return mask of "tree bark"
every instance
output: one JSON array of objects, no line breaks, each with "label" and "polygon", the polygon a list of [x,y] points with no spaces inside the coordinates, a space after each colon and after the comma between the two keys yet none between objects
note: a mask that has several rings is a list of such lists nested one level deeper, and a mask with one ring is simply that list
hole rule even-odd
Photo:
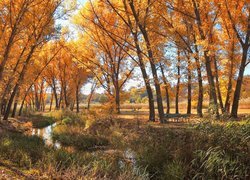
[{"label": "tree bark", "polygon": [[138,38],[136,33],[133,33],[134,40],[136,48],[137,54],[139,61],[139,65],[143,78],[146,88],[148,97],[149,109],[149,121],[155,122],[155,112],[154,99],[152,89],[149,80],[146,70],[144,62],[143,63],[142,52],[139,43]]},{"label": "tree bark", "polygon": [[25,96],[22,101],[19,111],[19,114],[17,115],[21,116],[22,114],[22,112],[24,104],[26,97],[27,96]]},{"label": "tree bark", "polygon": [[201,69],[199,58],[199,53],[198,46],[196,44],[196,38],[194,35],[195,50],[196,54],[195,59],[196,66],[198,78],[198,88],[199,86],[198,95],[197,112],[197,113],[199,117],[203,117],[202,109],[203,107],[203,83]]},{"label": "tree bark", "polygon": [[164,73],[163,64],[160,64],[160,67],[162,75],[164,86],[165,91],[166,95],[166,106],[167,104],[166,109],[166,114],[169,114],[170,112],[170,101],[168,89],[168,85],[166,77]]},{"label": "tree bark", "polygon": [[15,86],[11,94],[7,107],[6,112],[5,112],[3,120],[7,120],[9,116],[13,101],[16,94],[19,88],[19,87],[23,80],[27,70],[29,62],[30,62],[31,58],[36,47],[34,44],[31,48],[31,52],[30,50],[28,57],[26,59],[24,66],[22,70]]},{"label": "tree bark", "polygon": [[216,82],[216,86],[218,97],[219,102],[221,110],[221,111],[224,115],[225,111],[224,106],[223,104],[221,92],[220,87],[219,79],[218,70],[217,64],[217,60],[214,56],[213,60],[214,60],[215,77]]},{"label": "tree bark", "polygon": [[[217,101],[217,98],[215,85],[214,78],[211,67],[211,60],[208,54],[209,51],[208,50],[204,50],[203,52],[205,60],[205,64],[208,80],[209,85],[210,89],[211,99],[211,105],[209,108],[213,110],[214,111],[212,111],[216,118],[217,119],[219,119],[219,113]],[[203,31],[202,27],[202,23],[199,10],[197,5],[195,1],[196,0],[192,0],[194,8],[194,12],[196,16],[197,23],[199,32],[201,39],[202,40],[206,40],[206,37]]]},{"label": "tree bark", "polygon": [[188,99],[187,104],[187,114],[190,115],[191,113],[191,108],[193,107],[191,107],[192,91],[192,84],[191,80],[192,81],[191,66],[191,61],[189,56],[188,58],[188,96],[187,101]]},{"label": "tree bark", "polygon": [[80,112],[79,101],[79,85],[77,85],[76,90],[76,110],[78,114]]},{"label": "tree bark", "polygon": [[53,77],[52,83],[52,87],[55,99],[55,109],[58,110],[60,106],[59,104],[57,92],[56,88],[56,84],[54,79]]},{"label": "tree bark", "polygon": [[54,95],[51,91],[51,95],[50,104],[49,111],[53,110],[52,109],[53,99],[54,99]]},{"label": "tree bark", "polygon": [[145,41],[150,64],[152,73],[153,76],[156,93],[157,99],[157,105],[159,117],[160,122],[163,123],[164,123],[164,112],[162,100],[161,90],[159,81],[157,71],[155,64],[155,62],[153,52],[151,48],[150,39],[149,41],[148,33],[145,26],[141,24],[141,21],[140,21],[137,13],[136,12],[133,1],[129,1],[129,4],[132,11],[132,13],[135,19],[140,30]]},{"label": "tree bark", "polygon": [[116,110],[117,113],[120,114],[120,92],[118,87],[116,90],[115,96]]},{"label": "tree bark", "polygon": [[176,92],[175,107],[175,113],[178,114],[179,114],[179,105],[178,107],[179,101],[179,95],[180,81],[180,53],[178,49],[177,56],[177,77],[178,75],[177,79]]},{"label": "tree bark", "polygon": [[231,116],[235,118],[237,118],[238,114],[239,100],[240,98],[241,88],[243,80],[245,68],[246,64],[247,56],[249,46],[247,43],[244,47],[243,45],[243,53],[240,67],[235,89],[233,102],[232,107]]},{"label": "tree bark", "polygon": [[15,100],[12,112],[11,117],[13,117],[14,118],[16,113],[18,102],[20,91],[18,91],[16,96],[15,99]]},{"label": "tree bark", "polygon": [[234,66],[234,39],[232,43],[231,53],[230,62],[231,60],[230,64],[230,68],[228,78],[227,92],[226,97],[225,104],[224,108],[225,106],[225,112],[228,113],[230,112],[230,106],[231,102],[229,101],[231,101],[232,87],[233,72]]}]

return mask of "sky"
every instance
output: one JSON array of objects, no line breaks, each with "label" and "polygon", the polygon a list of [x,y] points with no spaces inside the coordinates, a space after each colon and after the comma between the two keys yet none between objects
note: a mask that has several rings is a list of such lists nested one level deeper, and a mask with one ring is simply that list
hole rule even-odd
[{"label": "sky", "polygon": [[[132,87],[136,87],[140,86],[143,82],[141,79],[140,81],[138,77],[137,80],[133,80],[133,79],[128,81],[128,83],[126,85],[125,89],[128,89]],[[68,26],[71,31],[75,31],[74,26],[70,24],[70,20],[69,19],[67,20],[61,20],[57,21],[57,23],[62,25],[63,26]],[[86,83],[81,90],[83,94],[88,95],[90,93],[91,85],[90,83]],[[77,0],[79,6],[81,7],[86,2],[88,1],[86,0]],[[245,70],[245,75],[250,75],[250,65],[248,65]],[[102,93],[105,91],[101,88],[99,88],[95,91],[98,93]]]}]

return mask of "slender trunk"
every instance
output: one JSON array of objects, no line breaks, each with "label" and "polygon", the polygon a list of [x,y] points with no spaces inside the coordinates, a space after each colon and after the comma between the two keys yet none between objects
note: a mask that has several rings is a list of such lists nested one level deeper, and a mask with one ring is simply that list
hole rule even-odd
[{"label": "slender trunk", "polygon": [[91,100],[95,91],[96,85],[97,85],[95,81],[94,81],[91,88],[91,91],[88,98],[87,108],[89,111],[90,107]]},{"label": "slender trunk", "polygon": [[25,75],[28,67],[28,65],[31,59],[31,55],[32,56],[34,51],[36,47],[37,46],[33,46],[32,45],[31,50],[24,64],[24,66],[22,70],[15,86],[11,94],[8,104],[6,111],[4,115],[4,118],[2,119],[6,120],[8,119],[12,105],[14,98],[19,88],[19,87],[23,81]]},{"label": "slender trunk", "polygon": [[115,78],[113,79],[115,91],[115,99],[116,113],[120,114],[120,91],[118,78],[118,74],[116,72]]},{"label": "slender trunk", "polygon": [[[217,120],[219,117],[219,113],[217,101],[216,88],[215,89],[214,77],[212,72],[210,58],[208,54],[208,50],[204,50],[204,54],[206,70],[208,79],[209,87],[210,87],[210,91],[212,99],[210,108],[213,109],[213,113],[216,117]],[[203,31],[202,27],[202,23],[200,15],[199,8],[195,0],[192,0],[192,1],[194,8],[194,13],[195,13],[198,26],[199,33],[202,40],[206,40],[206,37]]]},{"label": "slender trunk", "polygon": [[133,33],[134,40],[138,57],[139,61],[139,65],[143,78],[146,88],[148,97],[149,109],[149,121],[155,121],[155,110],[153,94],[151,86],[149,80],[146,70],[145,65],[143,61],[141,48],[140,48],[138,39],[137,34],[135,34]]},{"label": "slender trunk", "polygon": [[31,89],[32,85],[30,87],[26,92],[22,100],[22,101],[19,111],[19,116],[21,116],[24,104],[26,98],[28,94],[30,89]]},{"label": "slender trunk", "polygon": [[44,91],[44,81],[42,81],[41,84],[40,92],[39,101],[39,107],[40,105],[39,110],[44,111],[45,107],[43,106],[45,106],[43,93]]},{"label": "slender trunk", "polygon": [[63,97],[63,91],[61,86],[60,94],[59,103],[58,101],[59,108],[63,107],[62,108],[64,107],[62,106],[61,105]]},{"label": "slender trunk", "polygon": [[78,114],[80,112],[79,101],[79,85],[77,85],[76,90],[76,110]]},{"label": "slender trunk", "polygon": [[155,110],[154,99],[152,89],[150,84],[149,81],[147,73],[145,69],[145,67],[141,67],[143,68],[140,68],[143,76],[144,82],[145,84],[148,97],[149,109],[149,120],[153,122],[155,121]]},{"label": "slender trunk", "polygon": [[208,59],[211,59],[207,56],[207,52],[205,52],[206,66],[206,68],[208,79],[209,84],[210,88],[210,105],[209,109],[211,109],[213,114],[217,115],[216,116],[216,118],[219,118],[219,113],[218,109],[217,98],[215,86],[214,79],[211,68],[210,60]]},{"label": "slender trunk", "polygon": [[201,68],[199,60],[199,53],[198,46],[196,44],[196,39],[194,35],[195,45],[195,50],[196,54],[195,59],[196,66],[198,77],[198,88],[199,86],[198,95],[197,111],[197,113],[199,117],[203,117],[202,109],[203,107],[203,82],[202,77]]},{"label": "slender trunk", "polygon": [[90,94],[88,99],[87,108],[89,111],[90,107],[92,97],[92,94]]},{"label": "slender trunk", "polygon": [[[133,35],[134,43],[136,48],[136,52],[138,57],[138,62],[140,69],[142,73],[143,78],[146,88],[148,97],[149,109],[149,121],[155,121],[155,116],[154,101],[153,94],[150,83],[149,84],[149,79],[146,71],[145,66],[143,59],[142,51],[139,44],[138,36],[137,27],[135,29],[129,15],[128,11],[128,7],[127,6],[126,1],[123,1],[123,3],[125,10],[128,22],[127,24],[130,30],[132,35]],[[130,7],[132,2],[130,3],[129,1]],[[133,4],[132,5],[133,7]]]},{"label": "slender trunk", "polygon": [[26,96],[25,98],[23,98],[19,111],[19,114],[17,115],[21,116],[22,114],[22,112],[25,100]]},{"label": "slender trunk", "polygon": [[228,81],[227,90],[225,104],[225,113],[229,113],[230,111],[231,98],[232,88],[233,71],[234,67],[234,47],[235,49],[234,40],[233,38],[231,49],[230,62],[230,68],[228,76]]},{"label": "slender trunk", "polygon": [[55,99],[55,109],[58,110],[60,106],[59,104],[57,91],[56,90],[56,85],[54,81],[56,80],[53,79],[52,87]]},{"label": "slender trunk", "polygon": [[5,110],[6,111],[7,100],[5,97],[2,101],[1,106],[1,115],[4,115]]},{"label": "slender trunk", "polygon": [[18,102],[20,91],[18,91],[16,96],[13,108],[11,117],[13,117],[14,118],[16,113]]},{"label": "slender trunk", "polygon": [[[2,94],[2,97],[0,103],[0,107],[2,107],[3,102],[6,97],[7,93],[11,91],[11,83],[14,81],[15,77],[15,73],[16,73],[21,60],[24,54],[26,49],[28,48],[24,47],[16,63],[12,73],[10,77]],[[4,113],[3,111],[2,113]]]},{"label": "slender trunk", "polygon": [[169,114],[170,112],[170,102],[168,89],[168,85],[166,77],[164,73],[163,64],[161,64],[160,67],[162,75],[164,85],[166,96],[166,106],[167,104],[166,110],[166,114]]},{"label": "slender trunk", "polygon": [[191,87],[192,85],[191,82],[192,84],[191,80],[192,80],[191,74],[192,76],[191,71],[191,61],[189,56],[188,59],[188,96],[187,101],[188,99],[187,106],[187,114],[191,114],[191,107],[192,109],[191,104],[192,93],[192,89]]},{"label": "slender trunk", "polygon": [[218,97],[219,102],[221,110],[224,115],[225,111],[223,104],[221,92],[220,87],[219,79],[218,70],[217,64],[217,60],[214,56],[213,60],[214,60],[215,77],[216,82],[216,86]]},{"label": "slender trunk", "polygon": [[51,91],[51,95],[50,104],[49,111],[53,110],[52,109],[53,99],[54,99],[54,95]]},{"label": "slender trunk", "polygon": [[35,83],[34,87],[35,99],[35,103],[36,111],[39,111],[40,109],[40,104],[39,100],[38,93],[37,85]]},{"label": "slender trunk", "polygon": [[11,94],[7,107],[6,111],[5,111],[3,120],[7,120],[9,116],[11,109],[14,98],[18,90],[18,84],[16,84],[14,88],[12,93]]},{"label": "slender trunk", "polygon": [[15,101],[14,104],[11,117],[14,118],[16,113],[18,102],[19,101]]},{"label": "slender trunk", "polygon": [[231,116],[235,118],[237,118],[238,109],[239,105],[240,94],[241,92],[241,88],[243,80],[245,68],[246,64],[247,56],[249,46],[248,44],[244,46],[243,47],[243,53],[240,67],[235,89],[233,102],[232,107]]},{"label": "slender trunk", "polygon": [[177,79],[176,92],[175,107],[175,113],[178,114],[179,114],[179,105],[178,107],[179,101],[179,93],[180,79],[180,53],[178,49],[177,56],[177,77],[178,75]]},{"label": "slender trunk", "polygon": [[67,97],[67,89],[66,84],[63,88],[63,92],[66,109],[67,107],[68,109],[69,105]]},{"label": "slender trunk", "polygon": [[88,98],[87,108],[89,111],[91,102],[92,96],[92,94],[90,94]]},{"label": "slender trunk", "polygon": [[115,96],[116,110],[117,113],[120,114],[120,94],[119,87],[117,87],[116,90]]},{"label": "slender trunk", "polygon": [[135,9],[133,1],[129,1],[129,4],[132,11],[134,17],[140,30],[145,41],[148,55],[151,68],[151,69],[153,76],[156,93],[157,99],[157,105],[159,117],[160,122],[163,123],[164,123],[164,112],[162,100],[161,90],[159,81],[157,71],[155,64],[155,62],[152,49],[151,48],[150,39],[149,41],[148,33],[145,26],[141,24],[141,21],[140,21],[137,13]]},{"label": "slender trunk", "polygon": [[163,123],[164,123],[164,113],[162,99],[161,90],[159,81],[157,71],[154,60],[153,53],[151,49],[150,41],[149,40],[148,35],[145,29],[141,27],[140,29],[141,29],[143,35],[146,42],[147,49],[152,73],[154,81],[155,88],[156,92],[157,100],[157,105],[159,117],[160,122]]}]

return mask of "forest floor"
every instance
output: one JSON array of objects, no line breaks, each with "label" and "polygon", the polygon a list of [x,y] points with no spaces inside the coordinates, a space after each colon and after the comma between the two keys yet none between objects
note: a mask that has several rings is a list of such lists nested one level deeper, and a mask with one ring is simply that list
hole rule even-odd
[{"label": "forest floor", "polygon": [[249,178],[250,168],[250,116],[246,114],[242,115],[237,121],[212,121],[207,117],[199,118],[194,115],[184,118],[171,118],[169,123],[161,124],[158,122],[149,122],[137,112],[124,112],[119,116],[93,110],[87,115],[61,111],[49,113],[30,115],[27,117],[21,117],[18,121],[25,122],[18,126],[26,125],[27,130],[27,123],[33,123],[33,128],[42,128],[57,122],[56,126],[52,130],[51,138],[56,142],[60,144],[60,148],[56,148],[53,144],[49,146],[43,141],[44,137],[39,134],[39,136],[31,136],[31,133],[14,133],[0,128],[0,179],[53,179],[144,179],[190,179],[194,177],[207,179],[215,177],[232,178],[240,178],[245,179]]}]

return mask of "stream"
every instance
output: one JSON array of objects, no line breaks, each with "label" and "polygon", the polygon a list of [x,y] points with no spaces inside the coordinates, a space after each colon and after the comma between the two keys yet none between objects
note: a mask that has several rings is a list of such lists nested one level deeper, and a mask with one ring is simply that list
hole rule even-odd
[{"label": "stream", "polygon": [[[56,123],[53,124],[43,128],[32,128],[31,133],[32,136],[36,136],[35,135],[42,138],[47,146],[53,147],[57,149],[63,148],[62,147],[62,146],[59,142],[55,141],[55,142],[53,141],[52,136],[53,127],[54,127],[58,124]],[[136,162],[136,156],[134,151],[128,148],[123,153],[123,157],[133,165],[134,171],[137,169]],[[125,162],[122,160],[119,161],[120,168],[124,168],[125,166]],[[70,150],[70,147],[66,147],[66,149],[69,148]]]},{"label": "stream", "polygon": [[56,123],[53,124],[43,128],[32,128],[31,133],[31,135],[35,135],[41,137],[44,141],[46,145],[51,146],[52,146],[58,149],[61,148],[61,144],[58,142],[53,142],[52,137],[52,131],[54,126],[55,128],[56,124]]}]

